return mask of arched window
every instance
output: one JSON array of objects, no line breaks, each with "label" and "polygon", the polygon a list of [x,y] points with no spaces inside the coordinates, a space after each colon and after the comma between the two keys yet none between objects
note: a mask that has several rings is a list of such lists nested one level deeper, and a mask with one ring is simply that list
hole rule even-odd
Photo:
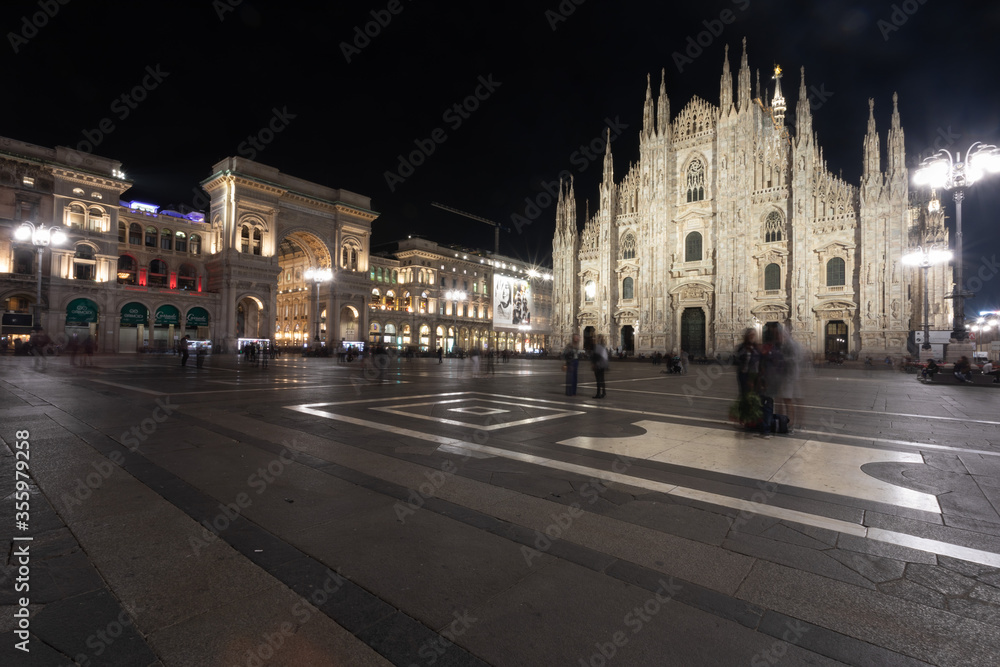
[{"label": "arched window", "polygon": [[175,250],[178,252],[187,252],[187,238],[185,232],[178,231],[175,235]]},{"label": "arched window", "polygon": [[173,232],[169,229],[162,229],[160,236],[160,249],[165,250],[172,250],[173,242]]},{"label": "arched window", "polygon": [[783,223],[782,216],[777,211],[772,211],[766,216],[764,228],[764,241],[767,243],[783,241]]},{"label": "arched window", "polygon": [[129,226],[129,236],[128,243],[131,245],[142,245],[142,229],[140,225],[136,223],[131,223]]},{"label": "arched window", "polygon": [[348,247],[343,245],[342,250],[341,262],[342,268],[348,268]]},{"label": "arched window", "polygon": [[702,201],[705,197],[705,170],[704,165],[699,158],[695,158],[688,166],[686,177],[686,201],[691,202]]},{"label": "arched window", "polygon": [[127,242],[127,237],[128,233],[127,228],[124,222],[119,222],[118,227],[118,242],[123,244]]},{"label": "arched window", "polygon": [[594,300],[596,293],[596,284],[592,281],[587,281],[585,285],[584,292],[586,302],[591,302]]},{"label": "arched window", "polygon": [[144,243],[145,247],[156,248],[157,246],[158,233],[156,227],[148,226],[145,231],[145,238]]},{"label": "arched window", "polygon": [[352,271],[357,271],[359,267],[358,262],[359,256],[357,248],[352,247],[350,253],[350,267]]},{"label": "arched window", "polygon": [[780,290],[780,276],[781,272],[779,264],[772,263],[765,266],[764,277],[764,290]]},{"label": "arched window", "polygon": [[75,228],[84,228],[86,216],[84,206],[75,203],[70,205],[67,212],[66,221],[67,226]]},{"label": "arched window", "polygon": [[117,283],[133,285],[137,283],[137,263],[135,259],[128,255],[123,255],[119,257],[117,267]]},{"label": "arched window", "polygon": [[177,285],[179,289],[192,291],[196,290],[197,274],[195,267],[190,264],[182,264],[178,271]]},{"label": "arched window", "polygon": [[622,298],[626,300],[630,300],[634,298],[634,282],[632,277],[627,277],[623,280],[622,289]]},{"label": "arched window", "polygon": [[621,247],[621,255],[622,259],[634,259],[636,255],[636,241],[633,234],[629,233],[623,239]]},{"label": "arched window", "polygon": [[242,253],[249,253],[250,249],[250,228],[247,226],[243,226],[241,230],[241,243],[240,248]]},{"label": "arched window", "polygon": [[396,284],[398,280],[398,271],[393,269],[392,274],[392,284]]},{"label": "arched window", "polygon": [[839,257],[834,257],[827,262],[827,286],[844,286],[846,281],[846,264],[844,259]]},{"label": "arched window", "polygon": [[692,232],[687,235],[685,242],[685,262],[702,261],[702,235],[698,232]]},{"label": "arched window", "polygon": [[167,287],[168,283],[168,271],[166,263],[159,259],[155,259],[150,262],[149,268],[148,285],[156,287]]},{"label": "arched window", "polygon": [[383,282],[383,272],[382,267],[378,267],[376,270],[377,281],[379,282]]},{"label": "arched window", "polygon": [[191,235],[189,240],[190,244],[190,253],[193,255],[197,255],[201,254],[201,240],[199,235],[195,235]]},{"label": "arched window", "polygon": [[370,280],[374,282],[376,280],[376,276],[375,267],[370,266]]},{"label": "arched window", "polygon": [[105,224],[107,215],[103,209],[95,206],[90,208],[88,212],[88,219],[87,228],[92,231],[99,232],[104,232],[106,229]]},{"label": "arched window", "polygon": [[253,241],[252,254],[258,256],[262,255],[262,232],[260,228],[255,228],[253,232]]}]

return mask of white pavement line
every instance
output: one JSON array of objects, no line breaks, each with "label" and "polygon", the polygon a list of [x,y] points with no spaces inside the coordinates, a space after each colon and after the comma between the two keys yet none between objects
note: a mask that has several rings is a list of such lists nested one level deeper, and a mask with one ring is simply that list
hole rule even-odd
[{"label": "white pavement line", "polygon": [[91,379],[92,382],[113,386],[141,393],[144,393],[156,396],[166,396],[166,393],[141,388],[121,383],[97,379]]},{"label": "white pavement line", "polygon": [[1000,569],[1000,554],[953,544],[946,542],[885,530],[880,528],[870,527],[867,532],[867,538],[907,547],[927,552],[973,562]]},{"label": "white pavement line", "polygon": [[1000,456],[1000,451],[994,451],[970,448],[965,448],[934,444],[872,437],[873,436],[862,436],[837,433],[832,433],[828,431],[817,431],[801,429],[796,429],[795,433],[823,435],[845,438],[865,440],[918,449],[932,449],[956,452],[979,454],[989,456]]},{"label": "white pavement line", "polygon": [[[570,406],[584,407],[610,411],[705,422],[729,426],[733,425],[731,421],[665,413],[629,409],[597,404],[560,401],[525,397],[516,397],[505,395],[482,392],[467,392],[474,394],[525,401],[530,401]],[[806,433],[851,439],[856,439],[920,449],[924,448],[986,455],[991,456],[1000,456],[1000,451],[994,451],[969,448],[963,448],[927,443],[880,438],[872,436],[861,436],[824,431],[800,430],[796,429],[796,433]],[[974,423],[973,420],[958,420]]]},{"label": "white pavement line", "polygon": [[[812,405],[800,405],[799,408],[805,408],[838,412],[851,412],[881,415],[891,417],[901,417],[927,419],[945,421],[955,421],[965,423],[992,425],[1000,425],[1000,421],[978,420],[969,418],[925,415],[887,412],[882,410],[868,410]],[[660,396],[680,397],[689,399],[734,402],[733,398],[694,395],[666,392],[661,392],[646,390],[638,390],[619,388],[616,391],[632,393],[650,394]]]}]

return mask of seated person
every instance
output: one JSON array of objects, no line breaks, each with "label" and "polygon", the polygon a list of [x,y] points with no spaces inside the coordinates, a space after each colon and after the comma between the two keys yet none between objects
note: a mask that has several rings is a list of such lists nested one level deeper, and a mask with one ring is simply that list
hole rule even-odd
[{"label": "seated person", "polygon": [[991,360],[987,360],[987,362],[983,365],[982,369],[983,375],[992,375],[993,377],[992,383],[1000,383],[1000,370],[996,370]]},{"label": "seated person", "polygon": [[933,381],[934,375],[939,371],[939,367],[934,359],[929,359],[921,374],[922,378],[929,381]]},{"label": "seated person", "polygon": [[962,356],[954,365],[954,374],[956,378],[963,382],[972,383],[971,376],[971,364],[966,356]]}]

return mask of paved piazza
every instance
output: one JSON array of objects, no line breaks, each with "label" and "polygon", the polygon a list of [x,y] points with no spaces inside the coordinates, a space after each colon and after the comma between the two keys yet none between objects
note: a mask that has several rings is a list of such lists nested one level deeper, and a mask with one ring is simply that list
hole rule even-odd
[{"label": "paved piazza", "polygon": [[[725,419],[736,388],[730,368],[694,365],[687,376],[667,375],[651,364],[615,363],[609,372],[607,399],[593,399],[593,376],[582,366],[580,395],[566,397],[558,360],[512,360],[490,377],[473,378],[470,360],[392,360],[386,370],[324,359],[280,358],[265,369],[216,356],[203,369],[181,368],[175,356],[98,357],[92,367],[74,367],[65,355],[36,370],[31,359],[0,357],[4,561],[0,665],[523,665],[603,667],[613,665],[997,665],[1000,644],[1000,387],[919,384],[911,374],[819,367],[807,378],[802,421],[793,434],[764,440],[739,431]],[[26,596],[29,618],[17,617]],[[30,654],[14,648],[27,637]]]}]

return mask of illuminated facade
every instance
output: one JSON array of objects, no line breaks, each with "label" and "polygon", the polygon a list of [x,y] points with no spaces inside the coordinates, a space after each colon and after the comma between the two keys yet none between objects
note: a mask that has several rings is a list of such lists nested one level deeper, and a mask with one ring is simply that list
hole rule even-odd
[{"label": "illuminated facade", "polygon": [[[369,314],[367,342],[387,344],[402,349],[410,348],[422,352],[434,352],[439,346],[448,352],[456,348],[468,351],[474,348],[529,352],[547,348],[550,326],[552,284],[547,270],[536,271],[521,261],[484,252],[445,246],[421,238],[410,238],[393,243],[383,252],[373,254],[369,271]],[[530,325],[497,329],[493,322],[493,282],[498,275],[525,280],[533,293],[534,316]]]},{"label": "illuminated facade", "polygon": [[354,337],[365,329],[369,294],[368,253],[371,223],[376,217],[368,197],[311,183],[249,160],[234,157],[219,162],[202,185],[212,198],[209,213],[181,213],[138,202],[119,201],[132,184],[124,176],[120,162],[60,147],[51,149],[0,137],[0,297],[5,309],[0,337],[24,337],[30,333],[37,281],[37,256],[33,245],[15,240],[14,232],[24,220],[48,227],[60,225],[69,236],[66,244],[46,248],[42,256],[42,291],[41,324],[57,342],[90,336],[102,353],[171,350],[182,336],[212,341],[216,349],[235,351],[238,338],[275,339],[280,345],[312,341],[316,321],[315,286],[303,278],[306,268],[332,268],[334,280],[320,289],[320,311],[333,314],[320,324],[324,338]]},{"label": "illuminated facade", "polygon": [[[717,106],[696,97],[673,118],[663,81],[656,100],[647,84],[643,126],[639,135],[640,159],[615,183],[609,142],[597,208],[579,231],[573,182],[563,183],[556,215],[557,228],[553,242],[554,285],[553,344],[562,346],[574,332],[607,337],[611,346],[642,352],[683,349],[696,355],[729,354],[748,328],[781,322],[817,355],[831,352],[876,356],[906,354],[910,331],[922,327],[923,278],[919,271],[901,264],[901,256],[918,245],[949,242],[942,212],[911,200],[902,129],[895,96],[886,144],[886,167],[884,171],[872,100],[863,148],[863,173],[858,187],[830,172],[812,128],[812,113],[803,70],[793,128],[785,127],[785,104],[780,85],[780,68],[775,71],[775,92],[770,102],[758,91],[752,95],[745,43],[734,96],[727,49]],[[940,264],[928,274],[931,328],[950,328],[951,268]]]}]

